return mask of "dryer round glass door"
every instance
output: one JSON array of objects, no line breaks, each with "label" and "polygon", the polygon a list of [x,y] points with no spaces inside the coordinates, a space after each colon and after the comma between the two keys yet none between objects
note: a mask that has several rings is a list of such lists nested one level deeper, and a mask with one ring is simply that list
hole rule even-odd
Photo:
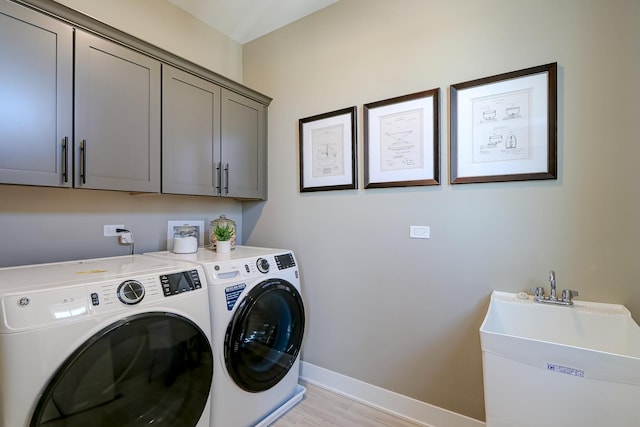
[{"label": "dryer round glass door", "polygon": [[238,306],[227,329],[224,348],[225,362],[228,372],[238,386],[249,392],[261,392],[274,386],[287,374],[297,358],[303,338],[305,318],[302,298],[294,286],[286,280],[276,279],[268,279],[252,288]]},{"label": "dryer round glass door", "polygon": [[211,347],[208,339],[199,327],[188,319],[172,313],[158,312],[141,314],[125,318],[100,331],[72,353],[54,375],[45,389],[36,407],[30,426],[62,426],[123,427],[143,426],[194,427],[205,409],[210,390],[213,371],[213,363]]}]

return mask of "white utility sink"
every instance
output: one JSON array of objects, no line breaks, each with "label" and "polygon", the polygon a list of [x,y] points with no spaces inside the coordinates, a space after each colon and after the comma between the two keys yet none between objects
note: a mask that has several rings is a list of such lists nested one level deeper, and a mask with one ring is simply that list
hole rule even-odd
[{"label": "white utility sink", "polygon": [[623,305],[597,303],[574,300],[572,307],[537,303],[530,295],[493,291],[490,304],[480,331],[483,365],[487,427],[599,427],[603,426],[628,427],[640,427],[640,328]]}]

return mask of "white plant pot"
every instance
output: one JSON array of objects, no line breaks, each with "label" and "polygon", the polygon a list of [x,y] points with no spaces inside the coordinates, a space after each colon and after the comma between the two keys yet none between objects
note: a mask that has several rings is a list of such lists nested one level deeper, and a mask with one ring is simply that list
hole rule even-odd
[{"label": "white plant pot", "polygon": [[217,241],[216,244],[216,251],[217,253],[228,254],[231,252],[231,242],[229,241]]}]

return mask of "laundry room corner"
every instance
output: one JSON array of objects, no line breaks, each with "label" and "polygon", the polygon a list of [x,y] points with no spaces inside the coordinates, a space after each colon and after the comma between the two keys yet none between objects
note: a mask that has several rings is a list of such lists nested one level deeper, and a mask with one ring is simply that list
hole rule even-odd
[{"label": "laundry room corner", "polygon": [[[274,97],[269,113],[269,201],[244,212],[256,222],[246,234],[247,244],[273,244],[294,249],[300,261],[304,294],[309,306],[309,322],[302,361],[475,419],[484,420],[482,358],[478,331],[492,290],[519,292],[546,282],[548,271],[554,269],[567,288],[580,287],[580,298],[625,304],[638,317],[638,263],[632,260],[640,233],[636,221],[640,208],[631,183],[636,182],[639,130],[632,125],[640,107],[631,90],[637,88],[640,58],[629,36],[638,34],[638,5],[622,0],[611,3],[545,1],[527,4],[499,1],[482,2],[405,0],[398,2],[343,0],[243,46],[243,81]],[[451,86],[464,82],[549,63],[558,63],[557,179],[451,184]],[[440,89],[439,185],[407,187],[365,188],[365,135],[364,105],[433,89]],[[356,106],[356,189],[301,192],[300,119]],[[430,239],[411,239],[410,226],[429,226]],[[605,97],[590,89],[606,87],[615,95]]]}]

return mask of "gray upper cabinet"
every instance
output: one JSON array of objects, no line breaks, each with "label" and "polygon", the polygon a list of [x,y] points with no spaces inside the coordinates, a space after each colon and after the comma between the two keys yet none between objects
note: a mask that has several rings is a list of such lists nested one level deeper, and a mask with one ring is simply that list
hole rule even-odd
[{"label": "gray upper cabinet", "polygon": [[163,130],[162,193],[221,196],[248,199],[266,199],[266,106],[208,81],[167,65],[163,65],[163,101],[162,124]]},{"label": "gray upper cabinet", "polygon": [[213,83],[167,65],[162,65],[162,134],[162,192],[166,193],[215,196],[219,194],[216,165],[220,146],[220,104],[221,88]]},{"label": "gray upper cabinet", "polygon": [[272,99],[242,85],[120,31],[63,5],[49,0],[16,0],[24,6],[8,1],[0,0],[0,183],[71,187],[93,189],[217,196],[241,199],[267,199],[267,108]]},{"label": "gray upper cabinet", "polygon": [[161,66],[159,61],[115,43],[80,30],[76,30],[75,71],[75,187],[96,189],[119,190],[138,192],[160,192],[160,114]]},{"label": "gray upper cabinet", "polygon": [[221,194],[225,196],[250,199],[267,199],[267,109],[265,105],[231,91],[223,89],[222,93],[221,122],[222,129],[220,166],[221,170]]},{"label": "gray upper cabinet", "polygon": [[71,158],[73,95],[72,89],[73,43],[73,30],[70,26],[21,6],[1,0],[0,5],[0,183],[67,187],[72,185],[72,178],[70,174]]}]

